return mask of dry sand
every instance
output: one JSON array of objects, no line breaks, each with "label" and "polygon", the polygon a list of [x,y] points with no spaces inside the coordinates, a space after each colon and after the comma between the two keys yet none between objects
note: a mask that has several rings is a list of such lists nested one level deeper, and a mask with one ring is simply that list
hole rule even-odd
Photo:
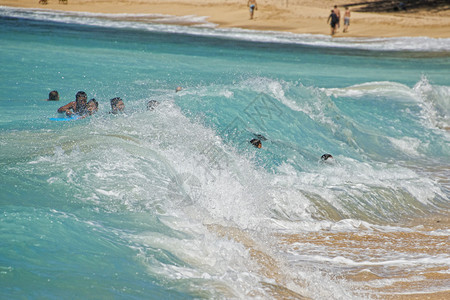
[{"label": "dry sand", "polygon": [[[343,15],[343,4],[362,2],[363,1],[341,0],[258,0],[258,9],[255,13],[255,18],[250,20],[246,0],[124,0],[68,0],[68,4],[60,4],[58,0],[49,0],[47,5],[39,4],[39,0],[0,0],[0,6],[28,7],[59,10],[110,13],[164,14],[181,16],[186,15],[207,16],[209,22],[215,23],[222,27],[236,27],[250,29],[284,31],[296,33],[329,34],[330,28],[326,21],[331,9],[335,4],[339,6]],[[343,33],[341,28],[335,37],[375,37],[426,36],[436,38],[450,38],[450,9],[445,10],[425,10],[390,13],[364,13],[352,12],[350,29],[348,33]]]}]

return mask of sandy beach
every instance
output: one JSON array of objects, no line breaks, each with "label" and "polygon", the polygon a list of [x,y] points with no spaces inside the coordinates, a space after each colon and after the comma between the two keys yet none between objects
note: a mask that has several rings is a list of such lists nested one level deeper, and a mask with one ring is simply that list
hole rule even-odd
[{"label": "sandy beach", "polygon": [[[358,3],[362,1],[334,0],[315,1],[311,0],[292,0],[278,1],[272,0],[258,1],[258,9],[253,20],[250,20],[246,1],[226,0],[178,0],[174,1],[166,0],[103,0],[99,1],[77,0],[68,0],[67,4],[59,3],[59,0],[48,0],[48,5],[39,4],[39,0],[0,0],[0,6],[8,6],[84,12],[108,13],[115,14],[121,13],[138,14],[163,14],[181,16],[191,15],[207,17],[207,21],[217,24],[221,27],[233,27],[260,30],[270,30],[312,34],[330,34],[330,27],[326,22],[331,9],[334,5],[338,5],[343,16],[344,4]],[[349,32],[343,34],[342,27],[334,37],[412,37],[425,36],[435,38],[450,38],[450,10],[421,9],[387,13],[376,13],[352,12]],[[351,7],[351,11],[358,7]]]}]

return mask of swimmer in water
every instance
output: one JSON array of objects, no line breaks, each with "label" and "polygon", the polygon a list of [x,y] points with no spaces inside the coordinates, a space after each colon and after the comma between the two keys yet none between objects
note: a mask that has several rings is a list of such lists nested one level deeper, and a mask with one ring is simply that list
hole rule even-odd
[{"label": "swimmer in water", "polygon": [[254,139],[250,140],[250,143],[257,148],[262,148],[262,144],[260,140],[258,139]]},{"label": "swimmer in water", "polygon": [[90,99],[87,103],[85,112],[81,118],[83,119],[87,117],[92,115],[98,111],[98,102],[93,98],[94,99]]},{"label": "swimmer in water", "polygon": [[86,107],[86,111],[88,115],[91,115],[97,112],[98,110],[98,102],[93,98],[88,101]]},{"label": "swimmer in water", "polygon": [[323,154],[320,159],[321,159],[322,162],[333,162],[334,159],[332,155],[330,154]]},{"label": "swimmer in water", "polygon": [[59,101],[59,95],[58,91],[54,90],[50,92],[47,101]]},{"label": "swimmer in water", "polygon": [[147,110],[154,110],[160,103],[158,101],[154,100],[150,100],[149,102],[148,100],[147,106]]},{"label": "swimmer in water", "polygon": [[76,100],[69,103],[59,108],[58,108],[57,112],[60,113],[64,113],[68,116],[70,116],[73,114],[83,114],[86,108],[87,100],[87,96],[85,92],[83,91],[79,91],[76,95]]},{"label": "swimmer in water", "polygon": [[124,111],[125,107],[123,100],[119,97],[116,97],[110,100],[111,106],[111,113],[113,114],[117,114]]},{"label": "swimmer in water", "polygon": [[330,154],[324,154],[321,156],[321,160],[327,160],[331,158],[332,158],[334,157]]}]

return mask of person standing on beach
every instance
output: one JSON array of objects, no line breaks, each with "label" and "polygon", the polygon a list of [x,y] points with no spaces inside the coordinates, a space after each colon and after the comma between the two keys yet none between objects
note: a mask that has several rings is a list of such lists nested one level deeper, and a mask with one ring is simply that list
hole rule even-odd
[{"label": "person standing on beach", "polygon": [[[334,10],[331,10],[331,14],[329,16],[327,20],[327,23],[330,23],[331,29],[331,35],[332,37],[335,33],[336,31],[336,28],[338,20],[336,13],[335,14]],[[331,19],[331,23],[330,21]]]},{"label": "person standing on beach", "polygon": [[344,26],[343,33],[348,32],[348,28],[350,24],[350,15],[351,15],[350,11],[348,7],[345,7],[344,20]]},{"label": "person standing on beach", "polygon": [[340,16],[341,18],[339,7],[338,9],[337,5],[334,5],[334,10],[333,8],[335,15],[336,13],[337,19],[335,31],[336,32],[337,32],[337,28],[340,28]]},{"label": "person standing on beach", "polygon": [[254,11],[257,10],[257,5],[256,0],[248,0],[248,5],[250,12],[250,19],[253,19]]}]

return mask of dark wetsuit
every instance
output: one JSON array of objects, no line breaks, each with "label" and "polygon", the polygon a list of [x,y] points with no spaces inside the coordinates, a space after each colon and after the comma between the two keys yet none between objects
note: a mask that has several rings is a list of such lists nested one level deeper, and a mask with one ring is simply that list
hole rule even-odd
[{"label": "dark wetsuit", "polygon": [[339,19],[335,13],[334,12],[330,14],[330,15],[331,20],[330,25],[333,29],[339,21]]}]

